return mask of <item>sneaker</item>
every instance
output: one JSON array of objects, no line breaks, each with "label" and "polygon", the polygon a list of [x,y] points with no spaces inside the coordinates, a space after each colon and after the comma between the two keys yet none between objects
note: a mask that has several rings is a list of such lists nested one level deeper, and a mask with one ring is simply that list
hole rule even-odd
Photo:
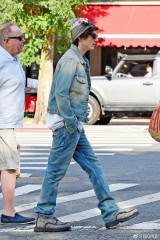
[{"label": "sneaker", "polygon": [[138,209],[133,208],[130,208],[126,209],[120,209],[117,214],[115,218],[112,221],[108,222],[105,224],[106,228],[111,228],[115,226],[121,222],[124,222],[129,220],[133,218],[139,214],[137,210]]},{"label": "sneaker", "polygon": [[65,223],[60,221],[56,218],[55,217],[53,218],[47,218],[41,215],[38,215],[37,218],[36,225],[34,229],[35,232],[58,232],[71,230],[71,227],[69,223]]},{"label": "sneaker", "polygon": [[14,217],[8,216],[2,214],[1,217],[1,224],[27,224],[31,223],[29,224],[35,223],[35,218],[29,218],[19,215],[21,214],[15,213],[15,216]]}]

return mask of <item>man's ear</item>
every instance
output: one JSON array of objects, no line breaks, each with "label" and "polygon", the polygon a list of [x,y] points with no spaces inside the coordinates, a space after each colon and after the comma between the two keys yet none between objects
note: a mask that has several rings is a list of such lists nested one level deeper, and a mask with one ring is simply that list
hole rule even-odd
[{"label": "man's ear", "polygon": [[78,37],[79,42],[80,42],[85,38],[82,38]]},{"label": "man's ear", "polygon": [[9,39],[7,38],[4,39],[4,44],[7,45],[8,45]]}]

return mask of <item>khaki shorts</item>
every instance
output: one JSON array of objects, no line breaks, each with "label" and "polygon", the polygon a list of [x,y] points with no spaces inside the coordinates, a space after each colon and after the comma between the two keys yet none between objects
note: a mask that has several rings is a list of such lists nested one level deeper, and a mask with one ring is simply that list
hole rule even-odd
[{"label": "khaki shorts", "polygon": [[0,171],[5,170],[16,170],[18,169],[19,159],[18,161],[17,146],[16,137],[13,129],[0,129]]}]

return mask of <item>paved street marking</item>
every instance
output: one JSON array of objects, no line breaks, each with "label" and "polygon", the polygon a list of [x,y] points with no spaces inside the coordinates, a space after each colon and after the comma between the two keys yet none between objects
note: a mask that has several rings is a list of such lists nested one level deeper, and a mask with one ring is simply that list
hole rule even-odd
[{"label": "paved street marking", "polygon": [[106,147],[108,148],[93,148],[94,151],[107,151],[105,150],[110,151],[114,152],[115,151],[122,152],[126,151],[124,152],[129,151],[133,151],[133,149],[131,148],[110,148]]},{"label": "paved street marking", "polygon": [[[48,160],[48,157],[43,156],[45,157],[36,157],[38,156],[33,157],[32,155],[30,156],[24,157],[26,156],[21,156],[21,161],[36,160]],[[103,153],[105,152],[101,153],[96,152],[94,153],[98,156],[102,156],[100,155],[105,156],[112,156],[116,154],[114,153]],[[39,164],[41,163],[40,161]],[[38,155],[37,153],[36,155]],[[26,163],[27,165],[27,162]]]},{"label": "paved street marking", "polygon": [[[116,227],[117,231],[118,229],[121,230],[159,230],[160,228],[160,219],[158,220],[148,222],[144,222],[139,224],[136,224],[129,226],[124,227],[119,225],[119,226]],[[34,231],[34,225],[29,225],[25,226],[20,226],[15,228],[0,229],[0,232],[19,232],[23,231],[32,232]],[[95,230],[106,231],[106,229],[105,227],[89,226],[81,226],[77,225],[79,226],[72,226],[72,231],[75,230]],[[159,235],[155,233],[156,234],[152,233],[144,233],[144,235],[146,235],[146,238],[151,239],[151,237],[152,235],[154,239],[158,239],[158,237]],[[135,236],[135,239],[139,239],[140,238],[138,237],[143,235],[140,233],[136,233],[132,236]]]},{"label": "paved street marking", "polygon": [[22,232],[26,231],[29,232],[33,232],[34,228],[34,225],[24,226],[26,225],[19,227],[8,228],[4,229],[0,229],[0,233],[4,233],[7,232],[5,233],[15,232],[19,232],[24,231]]},{"label": "paved street marking", "polygon": [[33,174],[31,173],[21,173],[20,176],[20,178],[27,178],[31,176]]},{"label": "paved street marking", "polygon": [[[146,146],[150,146],[153,144],[127,144],[123,143],[125,144],[92,144],[90,145],[94,148],[93,149],[96,147],[105,147],[104,150],[106,147],[110,147],[125,146],[139,146],[137,147],[142,146],[148,147]],[[23,147],[27,147],[25,146],[32,148],[32,146],[36,147],[37,146],[42,147],[40,146],[45,147],[43,146],[47,147],[51,147],[51,145],[46,143],[35,143],[37,144],[33,143],[32,144],[30,143],[21,143],[20,146]],[[112,149],[113,151],[113,148]]]},{"label": "paved street marking", "polygon": [[45,170],[47,166],[45,167],[21,167],[21,170]]},{"label": "paved street marking", "polygon": [[[35,146],[40,147],[42,146],[45,147],[43,146],[50,147],[50,144],[44,143],[45,144],[36,143],[30,144],[32,143],[25,144],[27,143],[22,143],[20,144],[22,148],[23,147],[27,146],[31,148],[33,147],[31,146],[37,147]],[[110,151],[112,149],[112,151],[115,151],[115,148],[114,148],[109,149],[106,144],[104,148],[104,146],[101,148],[97,149],[99,150],[100,149],[103,151],[103,150],[107,150]],[[95,149],[96,145],[95,147],[94,145],[93,149],[96,150],[96,147]],[[127,151],[128,147],[127,149],[126,147],[124,151]],[[120,149],[122,148],[119,148],[118,151],[122,151]],[[102,145],[100,145],[98,146],[98,144],[97,147],[100,147]],[[125,145],[126,144],[122,145],[125,146]],[[132,151],[132,150],[133,149],[129,150]],[[114,146],[113,144],[112,146]]]},{"label": "paved street marking", "polygon": [[[49,156],[49,153],[39,153],[37,150],[37,153],[31,153],[33,152],[28,153],[24,153],[24,152],[20,154],[21,159],[29,159],[27,158],[41,159],[39,158],[43,159],[46,158],[47,159],[49,158],[44,156]],[[116,153],[94,153],[97,155],[113,155]],[[36,156],[38,155],[42,155],[45,157],[33,157],[35,154]]]},{"label": "paved street marking", "polygon": [[130,226],[120,227],[120,229],[131,229],[135,230],[133,229],[140,230],[156,230],[160,229],[160,219],[153,221],[144,222],[137,224],[132,225]]},{"label": "paved street marking", "polygon": [[[68,196],[66,196],[58,198],[57,204],[58,203],[66,202],[70,201],[77,200],[90,197],[95,196],[94,190],[91,190],[87,191],[78,193]],[[116,184],[113,184],[109,185],[110,189],[111,193],[112,192],[124,189],[134,187],[132,186],[136,186],[139,184],[127,184],[120,183]]]},{"label": "paved street marking", "polygon": [[[128,138],[129,137],[122,138],[124,137],[119,137],[115,136],[115,137],[110,136],[106,135],[108,136],[103,137],[105,136],[101,136],[97,137],[99,136],[92,138],[94,137],[88,137],[88,140],[92,143],[97,143],[102,142],[102,143],[107,141],[108,143],[111,142],[111,143],[118,142],[123,142],[121,141],[127,142],[125,141],[129,142],[148,143],[154,143],[154,140],[152,139],[146,139],[146,137],[142,138],[138,137],[139,136]],[[22,142],[22,141],[26,143],[34,143],[36,142],[37,144],[41,143],[45,143],[52,144],[52,139],[41,139],[41,137],[39,138],[23,139],[18,139],[17,138],[18,142]]]},{"label": "paved street marking", "polygon": [[[47,165],[47,161],[45,162],[21,162],[21,165],[28,165],[26,164],[33,165]],[[72,162],[69,164],[75,164],[77,162]]]},{"label": "paved street marking", "polygon": [[[132,137],[118,137],[117,135],[113,137],[108,135],[106,136],[102,136],[92,137],[88,137],[88,140],[93,143],[106,142],[107,140],[108,144],[110,142],[112,143],[116,142],[120,142],[124,141],[124,142],[128,141],[126,142],[144,143],[144,142],[147,143],[154,143],[155,140],[145,137],[141,138],[140,136]],[[26,139],[17,139],[19,143],[21,141],[28,143],[32,143],[32,142],[34,143],[38,141],[38,143],[51,143],[52,145],[52,139],[44,139],[40,141],[40,139],[39,138],[35,138],[34,140],[34,138],[28,139],[24,138]]]},{"label": "paved street marking", "polygon": [[[29,226],[25,226],[15,227],[17,228],[13,227],[14,228],[0,229],[1,234],[3,232],[22,232],[20,231],[26,232],[24,231],[29,232],[33,232],[34,230],[34,225],[27,225]],[[72,226],[71,228],[72,232],[74,230],[90,230],[90,229],[94,230],[98,230],[98,229],[102,231],[103,230],[107,231],[106,230],[106,229],[104,226],[103,228],[101,227],[102,228],[95,226]]]},{"label": "paved street marking", "polygon": [[31,148],[29,153],[27,152],[22,152],[20,153],[20,157],[26,156],[31,157],[35,155],[38,155],[49,156],[49,152],[47,153],[43,152],[39,152],[38,148],[37,151],[38,152],[30,152],[32,151]]},{"label": "paved street marking", "polygon": [[96,155],[99,156],[110,155],[111,156],[116,154],[114,153],[99,153],[95,152]]},{"label": "paved street marking", "polygon": [[[32,165],[47,165],[47,161],[45,162],[25,162],[21,161],[21,165],[29,165],[27,164]],[[30,160],[29,158],[28,160]]]},{"label": "paved street marking", "polygon": [[158,193],[151,194],[136,198],[128,200],[118,203],[118,205],[121,207],[119,208],[124,208],[133,207],[146,204],[151,203],[156,201],[160,201],[160,192],[156,192]]},{"label": "paved street marking", "polygon": [[[16,188],[15,191],[15,197],[18,196],[22,196],[20,195],[26,194],[31,192],[36,191],[41,189],[41,185],[29,184],[21,187]],[[2,197],[2,193],[0,193],[0,200]]]},{"label": "paved street marking", "polygon": [[[39,167],[41,166],[35,167],[37,166],[31,167],[27,167],[29,166],[25,167],[21,167],[21,170],[45,170],[47,166],[47,163],[45,167]],[[71,162],[70,165],[72,165],[76,164],[76,162]],[[37,163],[37,165],[39,164],[41,163]]]},{"label": "paved street marking", "polygon": [[[148,148],[155,142],[150,136],[147,131],[142,130],[143,132],[139,132],[140,129],[142,129],[142,126],[128,126],[126,133],[126,126],[107,126],[107,130],[107,134],[105,134],[106,126],[99,126],[95,128],[86,127],[86,134],[97,156],[112,156],[118,152],[132,152],[134,147],[137,147],[137,152],[140,147],[144,147]],[[26,161],[27,157],[31,157],[34,161],[34,156],[38,159],[37,155],[41,155],[39,159],[47,159],[43,157],[48,157],[50,148],[52,145],[52,132],[45,133],[35,133],[37,134],[29,133],[18,133],[16,134],[21,147],[21,160],[23,156]],[[91,131],[97,131],[96,135]],[[99,151],[105,153],[96,153]],[[30,152],[24,152],[29,150]],[[32,151],[37,151],[33,153]]]},{"label": "paved street marking", "polygon": [[[141,197],[136,198],[121,202],[117,203],[120,207],[120,208],[124,208],[133,207],[150,203],[157,201],[160,201],[160,192],[157,193],[148,195]],[[58,219],[65,222],[66,221],[71,222],[75,221],[79,221],[93,217],[95,217],[101,214],[99,209],[97,208],[93,208],[95,209],[86,210],[81,212],[68,215],[61,217]]]},{"label": "paved street marking", "polygon": [[[94,190],[89,190],[87,191],[86,191],[70,195],[62,197],[58,197],[57,199],[57,203],[61,203],[66,202],[77,200],[91,197],[95,196]],[[109,185],[110,189],[111,193],[112,192],[129,188],[139,185],[137,184],[131,183],[133,184],[116,183],[118,184],[113,184]],[[37,204],[37,202],[33,202],[28,204],[23,204],[19,206],[16,207],[16,211],[19,212],[27,210],[34,208]]]},{"label": "paved street marking", "polygon": [[[48,157],[21,157],[22,162],[24,159],[24,161],[28,160],[48,160]],[[47,162],[48,161],[46,161],[46,162]]]},{"label": "paved street marking", "polygon": [[100,147],[99,146],[105,147],[109,147],[114,146],[112,147],[119,146],[143,146],[147,147],[153,145],[151,144],[141,144],[137,143],[139,144],[135,143],[134,144],[132,143],[120,143],[116,144],[118,143],[106,144],[107,143],[103,144],[102,143],[92,144],[91,142],[91,146],[94,147],[98,147],[96,146]]}]

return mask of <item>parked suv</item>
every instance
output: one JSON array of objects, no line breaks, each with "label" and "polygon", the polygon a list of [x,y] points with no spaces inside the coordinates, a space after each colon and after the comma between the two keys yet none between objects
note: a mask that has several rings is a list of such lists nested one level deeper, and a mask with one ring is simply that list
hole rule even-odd
[{"label": "parked suv", "polygon": [[160,53],[152,55],[151,54],[145,55],[123,55],[120,61],[117,65],[113,71],[108,65],[106,68],[106,76],[99,76],[91,77],[92,84],[89,102],[88,110],[88,114],[90,119],[89,124],[94,124],[100,119],[106,124],[108,124],[113,116],[118,116],[116,117],[127,115],[127,116],[150,115],[153,110],[155,106],[160,100]]}]

